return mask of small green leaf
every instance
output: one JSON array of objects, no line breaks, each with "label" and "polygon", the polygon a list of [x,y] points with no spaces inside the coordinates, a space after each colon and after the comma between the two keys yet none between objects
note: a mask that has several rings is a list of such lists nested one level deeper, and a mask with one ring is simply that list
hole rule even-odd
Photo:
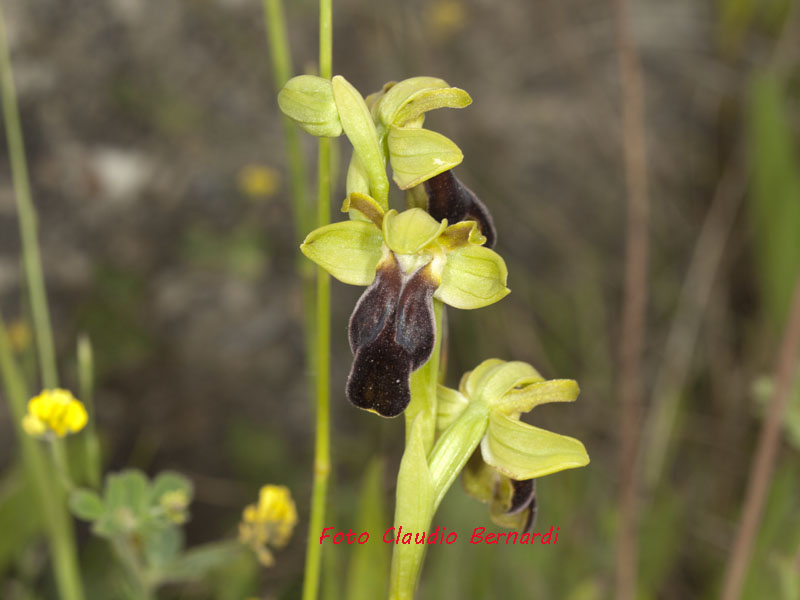
[{"label": "small green leaf", "polygon": [[395,123],[396,113],[418,93],[425,90],[432,90],[449,87],[447,82],[438,78],[422,76],[406,79],[391,86],[379,100],[374,107],[374,111],[377,115],[378,120],[387,127]]},{"label": "small green leaf", "polygon": [[155,569],[162,569],[173,562],[179,556],[184,545],[184,538],[182,530],[176,527],[165,527],[151,526],[144,528],[141,532],[141,536],[143,547],[143,553],[148,567]]},{"label": "small green leaf", "polygon": [[390,160],[393,171],[393,179],[400,189],[407,190],[431,178],[460,164],[463,159],[463,154],[455,143],[443,135],[426,129],[416,128],[402,128],[391,126],[388,137],[388,144]]},{"label": "small green leaf", "polygon": [[302,75],[291,78],[280,91],[278,95],[278,103],[282,112],[297,122],[300,127],[312,135],[320,137],[336,137],[342,134],[342,127],[334,98],[331,82],[320,77],[308,75]]},{"label": "small green leaf", "polygon": [[441,284],[434,296],[448,305],[461,309],[476,309],[495,303],[507,295],[511,291],[506,288],[507,270],[504,260],[496,253],[482,246],[465,246],[449,253],[441,275]]},{"label": "small green leaf", "polygon": [[439,236],[446,227],[446,221],[438,222],[425,211],[419,208],[413,208],[398,214],[396,210],[391,210],[384,216],[383,223],[384,240],[387,246],[397,254],[415,254]]},{"label": "small green leaf", "polygon": [[529,385],[545,380],[531,365],[520,361],[510,361],[499,365],[486,376],[475,389],[472,397],[481,400],[494,407],[502,396],[516,387]]},{"label": "small green leaf", "polygon": [[94,521],[100,519],[107,510],[102,500],[96,492],[86,489],[80,488],[75,490],[70,494],[69,503],[70,511],[78,518],[85,521]]},{"label": "small green leaf", "polygon": [[383,253],[383,238],[380,230],[372,222],[356,221],[345,221],[324,226],[311,232],[301,246],[303,254],[320,266],[341,282],[354,285],[369,285],[375,277],[376,266]]},{"label": "small green leaf", "polygon": [[362,165],[369,178],[371,195],[380,203],[384,210],[388,210],[388,192],[389,186],[385,168],[385,160],[373,119],[361,95],[347,80],[340,76],[335,76],[332,80],[333,94],[339,114],[343,130],[347,136],[359,158]]},{"label": "small green leaf", "polygon": [[105,496],[105,503],[108,509],[113,512],[121,508],[129,509],[135,516],[145,515],[149,507],[149,495],[150,489],[148,479],[140,470],[129,469],[118,473],[108,475],[106,479]]},{"label": "small green leaf", "polygon": [[555,402],[571,402],[576,400],[580,391],[577,382],[573,380],[549,380],[522,386],[518,389],[512,389],[497,399],[489,401],[492,407],[507,414],[526,412],[541,404]]},{"label": "small green leaf", "polygon": [[481,444],[481,452],[485,462],[509,477],[519,480],[536,478],[571,468],[583,467],[590,462],[584,446],[579,440],[547,431],[521,422],[496,411],[491,412],[487,434]]},{"label": "small green leaf", "polygon": [[448,87],[441,89],[427,89],[421,90],[412,96],[409,100],[396,114],[392,124],[401,127],[405,127],[421,118],[426,112],[440,108],[463,108],[471,104],[472,100],[467,92],[459,88]]}]

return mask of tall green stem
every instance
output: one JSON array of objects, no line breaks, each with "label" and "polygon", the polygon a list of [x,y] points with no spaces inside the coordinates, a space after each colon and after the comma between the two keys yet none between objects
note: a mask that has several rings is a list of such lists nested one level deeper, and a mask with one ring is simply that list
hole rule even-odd
[{"label": "tall green stem", "polygon": [[19,225],[22,245],[24,266],[28,288],[42,379],[45,388],[57,388],[58,382],[54,346],[38,241],[36,212],[32,200],[20,120],[4,17],[0,7],[0,84],[2,88],[2,106],[18,212]]},{"label": "tall green stem", "polygon": [[82,600],[84,596],[77,560],[77,553],[71,521],[67,512],[64,493],[53,477],[42,445],[22,431],[20,425],[26,411],[25,406],[29,393],[20,369],[15,359],[2,317],[0,317],[0,371],[16,431],[21,448],[25,470],[35,492],[38,504],[48,537],[57,587],[61,600]]},{"label": "tall green stem", "polygon": [[[314,226],[314,218],[309,201],[306,176],[307,168],[300,142],[298,126],[292,119],[284,115],[282,119],[290,179],[293,213],[296,239],[299,244]],[[274,86],[277,93],[292,76],[291,55],[282,0],[263,0],[263,9],[268,40],[269,44]],[[309,363],[313,371],[313,360],[315,308],[315,274],[312,263],[298,253],[296,267],[301,280],[303,305],[303,326],[305,347]]]},{"label": "tall green stem", "polygon": [[[324,522],[328,481],[330,470],[330,393],[329,388],[330,366],[330,277],[324,269],[317,267],[316,342],[314,366],[316,370],[316,432],[313,489],[303,590],[303,600],[315,600],[318,594],[322,551],[318,538]],[[317,225],[324,226],[330,222],[331,152],[331,140],[326,138],[319,139]],[[320,13],[319,58],[320,76],[329,80],[332,75],[332,11],[331,0],[320,0],[319,9]]]}]

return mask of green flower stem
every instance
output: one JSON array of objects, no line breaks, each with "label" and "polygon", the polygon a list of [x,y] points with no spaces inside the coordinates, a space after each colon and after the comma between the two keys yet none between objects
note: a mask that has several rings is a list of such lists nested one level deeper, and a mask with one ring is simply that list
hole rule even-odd
[{"label": "green flower stem", "polygon": [[412,424],[418,414],[423,413],[422,432],[426,456],[430,454],[435,440],[437,404],[437,391],[442,343],[442,325],[444,306],[439,300],[433,299],[436,328],[436,333],[434,349],[428,362],[417,370],[413,372],[410,379],[411,401],[404,414],[406,419],[406,444],[408,444]]},{"label": "green flower stem", "polygon": [[[284,115],[282,119],[288,162],[296,240],[300,243],[314,226],[314,221],[309,201],[306,179],[307,168],[300,142],[297,124],[290,118]],[[291,55],[282,0],[263,0],[264,19],[269,43],[274,86],[277,93],[292,76]],[[315,313],[314,296],[314,269],[311,263],[298,255],[296,267],[302,282],[304,332],[305,344],[309,358],[313,360],[312,351]]]},{"label": "green flower stem", "polygon": [[75,487],[71,476],[67,456],[64,440],[57,438],[49,438],[48,443],[55,471],[64,490],[67,493],[71,492]]},{"label": "green flower stem", "polygon": [[[330,369],[330,277],[324,269],[318,267],[317,272],[315,369],[316,373],[316,429],[314,473],[311,510],[303,587],[303,600],[316,600],[319,588],[322,545],[317,538],[324,524],[327,491],[330,468],[330,393],[329,389]],[[330,222],[331,166],[331,140],[326,138],[319,138],[317,226],[324,226]],[[319,9],[320,14],[319,55],[320,76],[330,80],[332,72],[332,0],[320,0]]]},{"label": "green flower stem", "polygon": [[15,359],[2,317],[0,317],[0,370],[15,429],[22,451],[22,458],[27,476],[32,485],[48,538],[59,597],[63,600],[80,600],[84,598],[83,589],[77,561],[77,553],[72,524],[66,508],[65,495],[53,478],[46,454],[40,443],[22,431],[21,423],[26,411],[26,404],[29,394],[22,373]]},{"label": "green flower stem", "polygon": [[13,78],[13,74],[2,7],[0,9],[0,86],[2,90],[2,108],[11,165],[13,183],[16,194],[20,232],[23,252],[23,260],[28,288],[43,386],[50,389],[58,387],[58,379],[53,339],[38,242],[37,223],[36,212],[32,201],[18,106]]}]

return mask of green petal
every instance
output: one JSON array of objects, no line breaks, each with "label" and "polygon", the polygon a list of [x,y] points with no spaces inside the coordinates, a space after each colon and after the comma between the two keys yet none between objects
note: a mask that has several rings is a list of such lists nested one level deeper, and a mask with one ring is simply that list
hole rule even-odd
[{"label": "green petal", "polygon": [[541,404],[553,402],[571,402],[577,399],[580,390],[576,380],[549,380],[525,386],[519,389],[513,389],[491,403],[492,407],[507,414],[527,412]]},{"label": "green petal", "polygon": [[438,384],[437,391],[437,408],[436,425],[437,431],[442,432],[460,416],[469,403],[468,399],[458,391]]},{"label": "green petal", "polygon": [[406,190],[458,165],[463,161],[463,155],[457,145],[445,136],[426,129],[414,128],[400,128],[392,126],[388,135],[388,146],[394,181],[402,190]]},{"label": "green petal", "polygon": [[498,366],[489,373],[476,386],[472,397],[479,399],[494,407],[506,393],[520,386],[525,386],[545,380],[531,365],[520,361],[510,361]]},{"label": "green petal", "polygon": [[335,76],[332,80],[333,95],[344,132],[347,136],[359,158],[363,167],[369,178],[371,194],[382,204],[384,210],[388,209],[388,181],[385,169],[385,161],[374,122],[364,100],[357,90],[341,76]]},{"label": "green petal", "polygon": [[380,230],[372,223],[360,221],[343,221],[318,228],[309,234],[300,248],[305,255],[341,282],[354,285],[369,285],[375,277],[376,266],[383,253],[383,240]]},{"label": "green petal", "polygon": [[413,77],[394,84],[386,90],[384,94],[373,107],[379,121],[388,127],[393,124],[397,112],[407,103],[411,100],[414,95],[422,90],[444,88],[448,87],[447,82],[439,78],[427,77]]},{"label": "green petal", "polygon": [[329,80],[309,75],[302,75],[290,79],[278,93],[278,103],[282,112],[297,122],[299,126],[310,134],[321,137],[336,137],[342,134],[342,125],[334,98],[332,86]]},{"label": "green petal", "polygon": [[476,309],[495,303],[507,295],[511,291],[506,288],[507,270],[504,260],[496,253],[482,246],[464,246],[449,253],[442,272],[442,283],[435,294],[436,298],[455,308],[466,309]]},{"label": "green petal", "polygon": [[413,208],[398,214],[395,210],[390,210],[385,216],[383,222],[383,233],[387,246],[397,254],[415,254],[439,236],[446,227],[446,220],[440,223],[435,220],[425,211],[419,208]]},{"label": "green petal", "polygon": [[540,429],[518,421],[496,411],[492,411],[487,434],[480,445],[485,462],[511,478],[521,480],[540,477],[567,469],[585,466],[590,462],[584,446],[579,440]]},{"label": "green petal", "polygon": [[426,112],[440,108],[463,108],[471,104],[472,100],[467,92],[459,88],[448,87],[441,89],[423,89],[414,94],[409,100],[395,115],[392,124],[401,127],[408,126],[423,116]]},{"label": "green petal", "polygon": [[467,245],[483,245],[487,239],[481,232],[480,228],[477,222],[473,220],[464,221],[448,226],[438,241],[440,245],[448,252]]}]

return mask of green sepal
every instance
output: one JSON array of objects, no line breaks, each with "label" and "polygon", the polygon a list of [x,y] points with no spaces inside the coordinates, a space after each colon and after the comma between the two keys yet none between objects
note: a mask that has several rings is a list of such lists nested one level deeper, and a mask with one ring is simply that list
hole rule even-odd
[{"label": "green sepal", "polygon": [[463,159],[463,154],[456,144],[446,137],[438,133],[426,129],[416,128],[401,128],[393,126],[389,129],[388,144],[390,160],[393,171],[393,179],[400,189],[407,190],[431,178],[460,164]]},{"label": "green sepal", "polygon": [[477,366],[473,370],[465,372],[461,379],[459,386],[459,391],[468,398],[472,398],[476,393],[476,389],[480,386],[482,381],[492,373],[497,368],[507,362],[500,359],[493,358],[484,360]]},{"label": "green sepal", "polygon": [[413,208],[400,213],[392,209],[385,214],[383,221],[383,234],[386,245],[397,254],[407,254],[412,255],[431,243],[443,232],[447,225],[446,221],[439,222],[434,219],[425,211],[419,208]]},{"label": "green sepal", "polygon": [[372,222],[377,228],[382,228],[384,217],[384,211],[378,202],[368,195],[354,192],[345,199],[341,208],[341,212],[353,214],[357,213],[360,218],[357,220],[362,220],[366,222]]},{"label": "green sepal", "polygon": [[467,92],[459,88],[448,87],[440,89],[423,89],[414,94],[408,101],[395,115],[392,124],[401,127],[411,126],[420,120],[426,112],[441,108],[463,108],[471,104],[472,100]]},{"label": "green sepal", "polygon": [[313,75],[300,75],[289,80],[280,91],[278,95],[278,103],[281,110],[284,114],[296,121],[301,128],[312,135],[320,137],[338,137],[342,132],[342,125],[334,98],[331,81]]},{"label": "green sepal", "polygon": [[423,436],[423,416],[416,417],[411,427],[411,432],[400,464],[397,481],[397,500],[394,518],[395,536],[402,525],[402,535],[412,532],[412,544],[395,544],[392,559],[390,587],[390,596],[394,598],[411,598],[416,587],[426,546],[413,543],[413,533],[427,532],[434,513],[434,488],[426,457]]},{"label": "green sepal", "polygon": [[437,432],[442,432],[454,422],[468,406],[469,402],[467,398],[458,391],[439,384],[437,387],[437,405],[436,426]]},{"label": "green sepal", "polygon": [[383,238],[380,230],[372,222],[356,221],[343,221],[318,228],[309,234],[300,248],[304,255],[323,268],[334,277],[344,283],[363,286],[369,285],[375,277],[375,269],[383,253]]},{"label": "green sepal", "polygon": [[461,309],[476,309],[495,303],[507,295],[510,291],[506,286],[508,272],[504,261],[497,253],[482,246],[467,245],[449,253],[441,275],[441,283],[435,294],[436,298],[451,306]]},{"label": "green sepal", "polygon": [[[510,415],[528,412],[538,405],[553,402],[571,402],[576,400],[580,391],[578,384],[573,380],[547,380],[525,385],[517,389],[512,389],[497,399],[490,401],[491,406],[495,409]],[[516,387],[522,384],[517,384]]]},{"label": "green sepal", "polygon": [[359,158],[363,167],[369,178],[371,194],[379,201],[384,210],[388,210],[388,190],[389,186],[385,168],[385,160],[372,116],[364,100],[360,94],[346,79],[337,75],[332,78],[333,95],[344,132],[347,136]]},{"label": "green sepal", "polygon": [[379,122],[388,127],[394,123],[397,112],[418,93],[424,90],[445,88],[449,87],[446,81],[438,78],[422,76],[405,79],[392,85],[384,86],[384,93],[373,106],[373,110]]},{"label": "green sepal", "polygon": [[545,381],[537,370],[527,363],[519,361],[509,361],[493,369],[480,383],[475,389],[472,397],[484,401],[491,407],[495,407],[503,396],[515,388]]},{"label": "green sepal", "polygon": [[519,480],[537,478],[567,469],[585,466],[590,461],[584,446],[579,440],[547,431],[521,422],[497,411],[491,412],[487,434],[481,443],[481,452],[485,462],[507,476]]}]

